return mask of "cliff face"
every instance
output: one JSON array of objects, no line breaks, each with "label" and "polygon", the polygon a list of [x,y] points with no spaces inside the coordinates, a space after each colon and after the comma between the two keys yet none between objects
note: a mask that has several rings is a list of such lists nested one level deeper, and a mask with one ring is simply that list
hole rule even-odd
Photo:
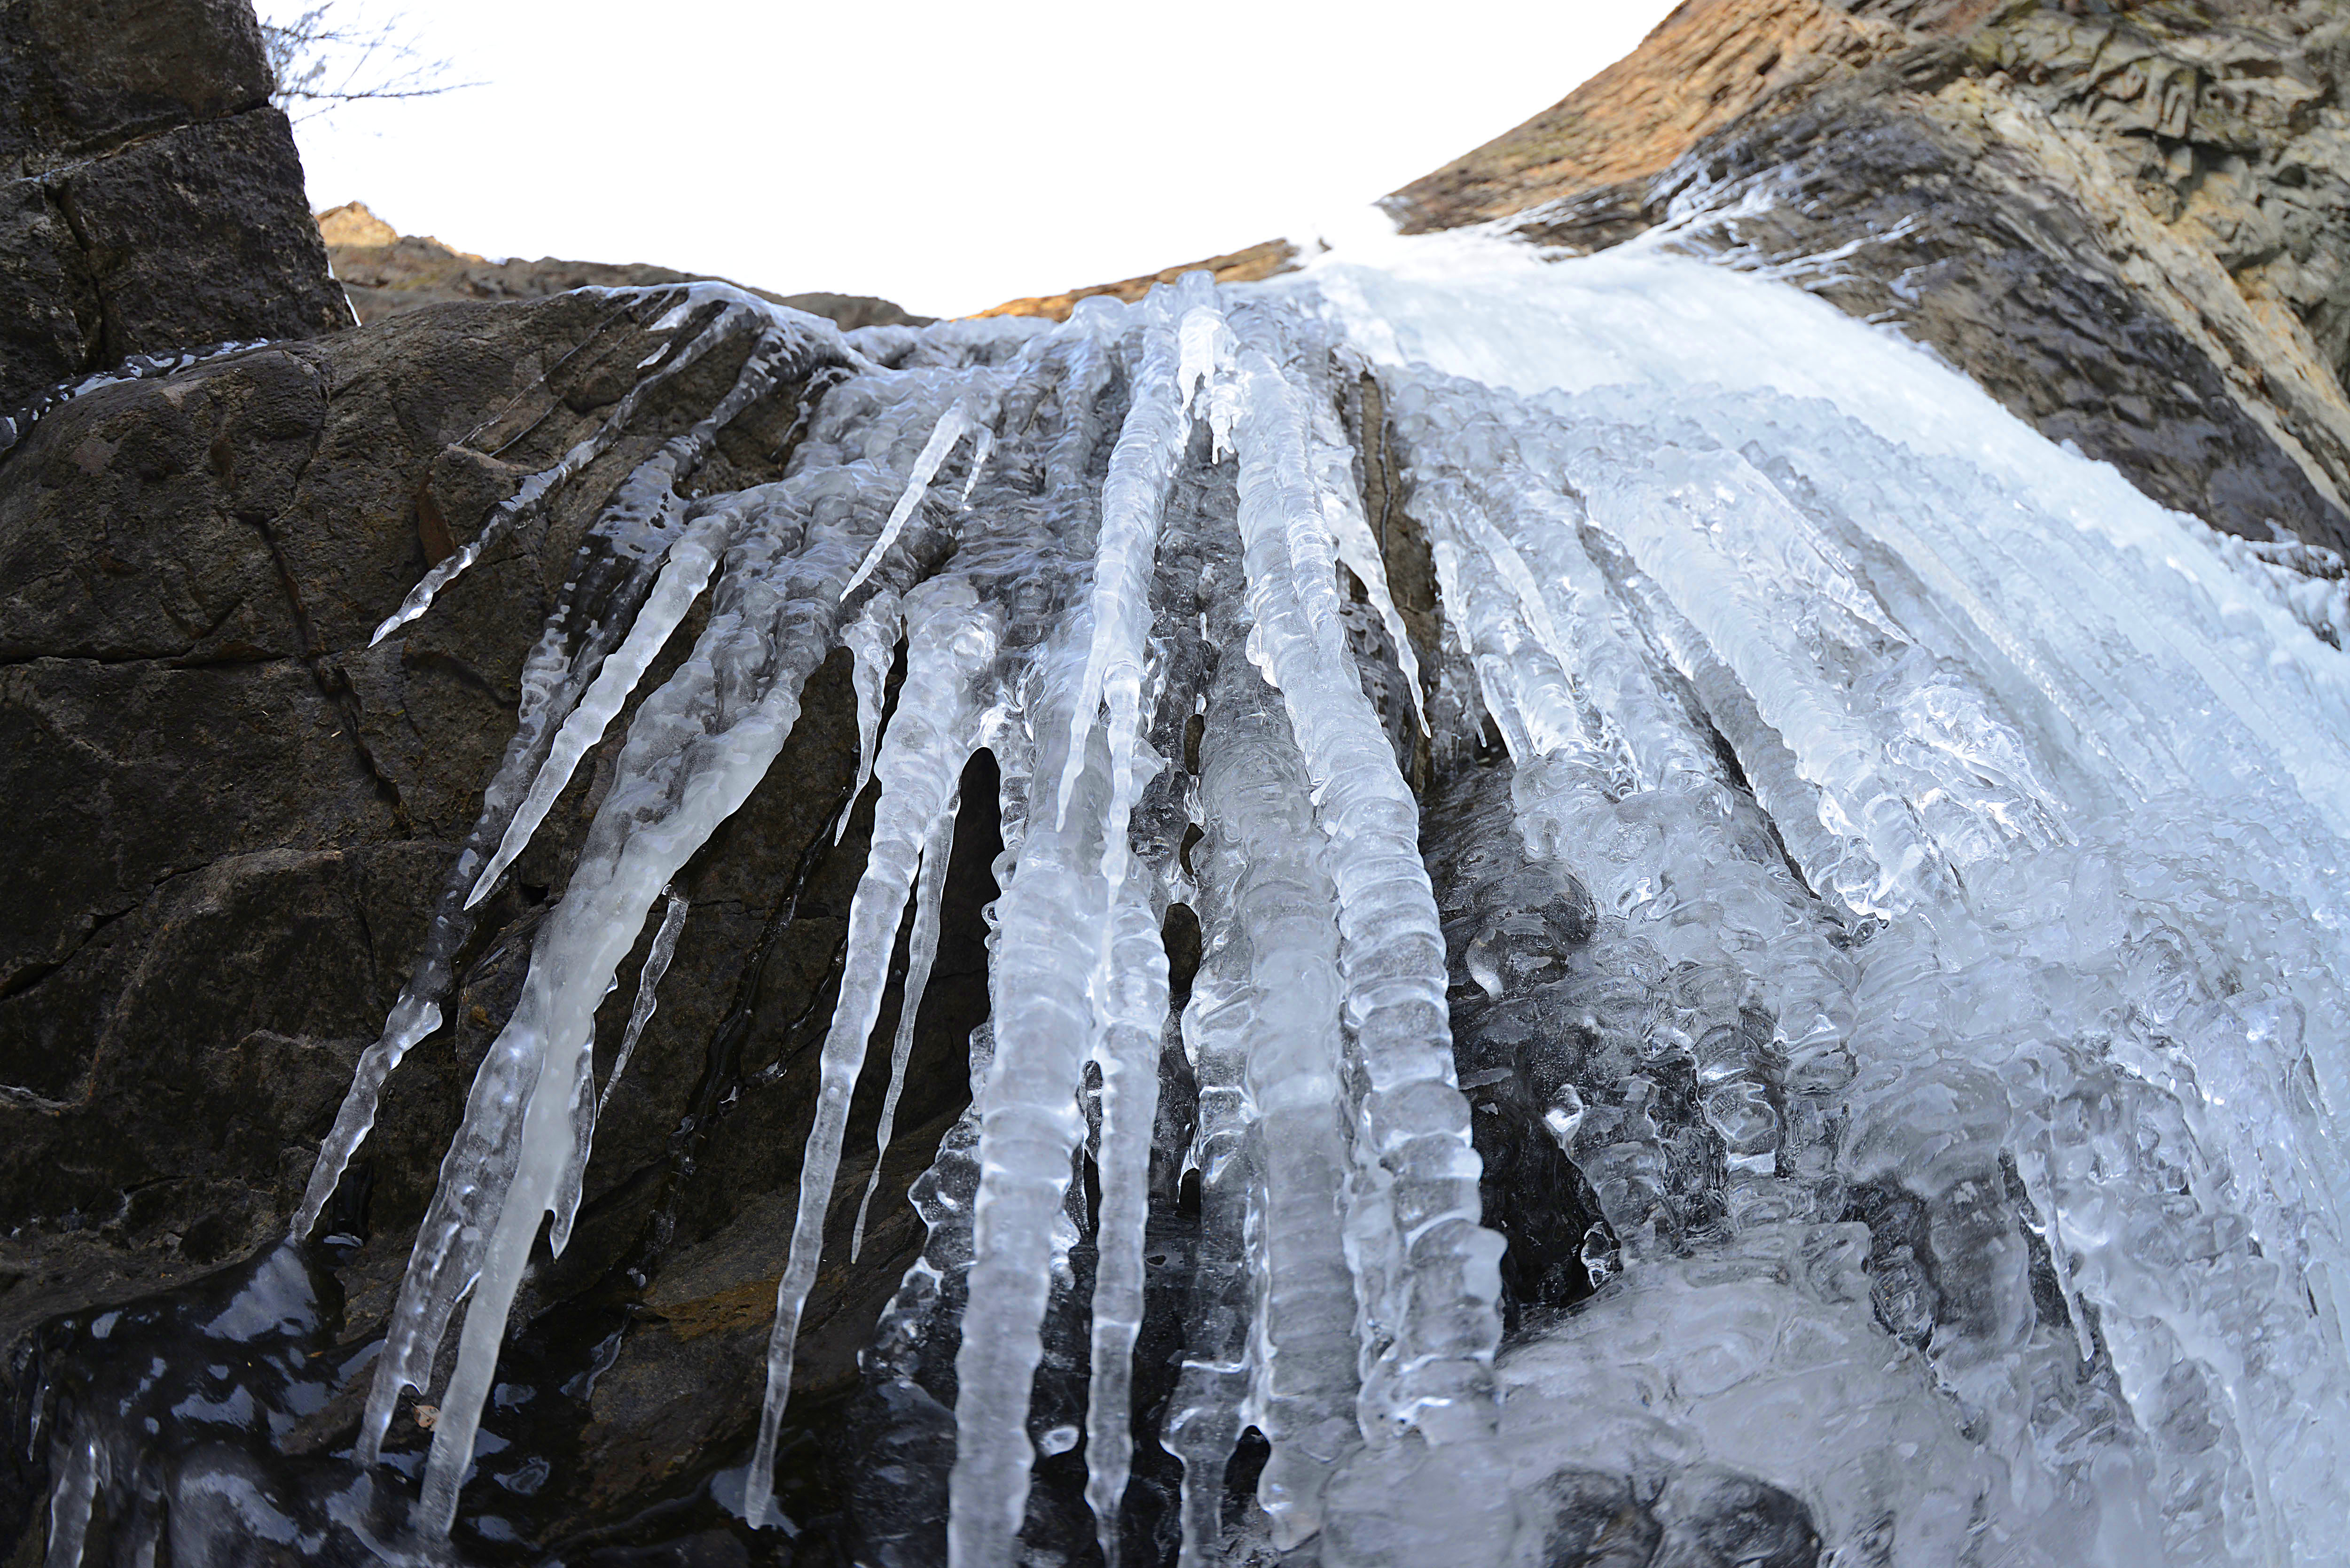
[{"label": "cliff face", "polygon": [[225,339],[311,337],[350,321],[306,209],[298,161],[286,119],[268,104],[270,83],[256,22],[244,0],[22,0],[0,9],[0,412],[11,412],[55,382],[109,369],[130,354],[164,352]]},{"label": "cliff face", "polygon": [[[515,723],[520,670],[583,534],[623,476],[699,416],[735,377],[744,345],[714,353],[656,399],[546,520],[485,555],[418,635],[367,645],[372,625],[497,502],[603,421],[665,336],[647,330],[659,308],[574,296],[504,306],[447,304],[329,337],[238,352],[172,376],[99,388],[53,411],[0,461],[0,794],[16,819],[0,934],[0,1412],[41,1373],[34,1326],[57,1314],[180,1283],[280,1235],[356,1060],[401,988],[437,889]],[[594,1294],[650,1246],[666,1254],[652,1318],[597,1385],[579,1474],[549,1494],[556,1518],[608,1508],[743,1435],[757,1413],[758,1387],[730,1372],[760,1357],[796,1167],[812,1111],[829,965],[863,857],[870,801],[835,846],[858,749],[846,659],[811,678],[789,751],[679,887],[695,913],[628,1077],[598,1129],[598,1170],[564,1270],[537,1287],[549,1304]],[[338,1222],[374,1238],[342,1273],[350,1334],[378,1326],[465,1096],[611,773],[586,767],[463,952],[450,1022],[399,1074]],[[985,1012],[978,907],[992,896],[990,826],[959,838],[951,915],[862,1267],[830,1270],[811,1304],[806,1386],[816,1400],[837,1395],[920,1228],[899,1197],[962,1105],[963,1040]],[[701,482],[734,486],[777,476],[801,406],[795,384],[734,422]],[[0,1461],[0,1542],[41,1540],[42,1481],[16,1440]],[[358,1407],[346,1399],[288,1451],[316,1452],[346,1441]],[[647,683],[672,670],[702,622],[697,612]],[[859,1101],[857,1147],[869,1148],[875,1105]],[[619,992],[603,1023],[616,1041],[630,1000]]]},{"label": "cliff face", "polygon": [[[549,257],[491,261],[428,236],[403,235],[356,201],[318,214],[318,226],[335,271],[360,322],[367,323],[432,304],[538,299],[584,286],[618,287],[656,286],[696,280],[705,276],[651,265],[579,262]],[[815,292],[787,296],[753,288],[757,296],[834,320],[845,329],[874,325],[926,325],[931,318],[910,315],[889,301],[869,296]]]},{"label": "cliff face", "polygon": [[[49,1316],[183,1282],[279,1235],[357,1055],[380,1026],[519,703],[522,661],[589,521],[632,465],[693,422],[739,366],[722,354],[656,401],[542,523],[499,544],[410,634],[370,649],[369,628],[521,483],[608,416],[657,343],[644,313],[558,290],[681,280],[668,268],[487,260],[333,213],[322,249],[241,3],[126,0],[0,8],[0,148],[15,204],[0,212],[0,408],[128,355],[236,337],[293,339],[74,400],[0,455],[0,800],[10,806],[12,900],[0,913],[0,1406],[26,1389],[35,1327]],[[2150,494],[2241,533],[2349,544],[2350,24],[2341,5],[2066,6],[2027,0],[1691,0],[1638,52],[1541,117],[1396,194],[1409,230],[1486,224],[1568,254],[1646,236],[1777,274],[1927,343],[2048,434],[2114,463]],[[632,1069],[601,1127],[579,1239],[525,1307],[586,1344],[613,1344],[576,1431],[578,1460],[544,1504],[549,1532],[623,1515],[743,1439],[811,1105],[825,1012],[870,807],[834,843],[858,745],[846,659],[815,676],[789,752],[682,883],[697,911]],[[451,1023],[395,1078],[348,1222],[371,1236],[344,1272],[351,1342],[377,1326],[462,1101],[610,774],[591,758],[463,952]],[[867,1251],[819,1282],[800,1386],[834,1395],[918,1238],[901,1195],[963,1103],[963,1039],[985,1009],[980,928],[994,835],[973,804],[949,874],[947,929]],[[780,472],[802,405],[793,386],[730,429],[709,482],[742,487]],[[37,1558],[43,1479],[14,1443],[0,1464],[0,1555]],[[915,319],[861,296],[781,296],[848,326]],[[1170,273],[1001,306],[1060,317],[1089,293],[1135,298]],[[349,1387],[291,1443],[331,1449],[358,1419]],[[1279,242],[1204,263],[1232,282],[1292,265]],[[1391,566],[1414,626],[1433,625],[1432,567]],[[619,1287],[657,1236],[666,1261],[633,1295]],[[869,1148],[876,1096],[860,1096],[848,1147]],[[328,254],[367,327],[356,332],[325,267]],[[627,988],[608,1000],[598,1039],[620,1033]],[[1398,514],[1397,553],[1424,549]]]},{"label": "cliff face", "polygon": [[2350,477],[2350,15],[2338,4],[2178,3],[2115,6],[2095,0],[1690,0],[1632,55],[1535,119],[1395,193],[1388,204],[1409,233],[1484,224],[1575,254],[1645,235],[1794,279],[1858,317],[1892,325],[1939,352],[2048,435],[2115,464],[2153,497],[2259,539],[2278,526],[2315,543],[2344,545]]}]

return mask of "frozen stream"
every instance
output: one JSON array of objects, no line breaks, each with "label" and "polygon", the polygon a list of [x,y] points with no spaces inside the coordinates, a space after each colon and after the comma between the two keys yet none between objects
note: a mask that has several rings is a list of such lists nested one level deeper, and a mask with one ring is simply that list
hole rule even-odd
[{"label": "frozen stream", "polygon": [[[1340,1568],[2312,1564],[2350,1561],[2350,1374],[2342,1326],[2350,1060],[2342,846],[2350,828],[2350,680],[2340,587],[2305,551],[2225,539],[2041,438],[1931,358],[1785,286],[1636,249],[1558,265],[1457,236],[1338,252],[1274,284],[1218,288],[1201,274],[1133,306],[1087,299],[1066,325],[994,320],[852,332],[706,285],[679,292],[653,380],[722,342],[753,342],[736,392],[635,474],[595,532],[596,566],[633,618],[551,620],[533,659],[520,725],[410,987],[355,1082],[296,1229],[316,1223],[401,1055],[432,1033],[470,916],[593,746],[616,750],[616,777],[473,1092],[402,1285],[352,1462],[374,1466],[402,1388],[443,1386],[431,1453],[381,1552],[429,1561],[454,1519],[511,1308],[545,1219],[563,1247],[593,1147],[593,1012],[650,922],[665,961],[691,910],[664,890],[782,752],[808,673],[837,645],[855,653],[876,805],[768,1362],[765,1428],[733,1501],[752,1526],[791,1531],[767,1480],[856,1082],[906,1068],[906,1038],[873,1037],[899,930],[925,974],[966,762],[993,753],[1004,841],[972,1109],[915,1194],[931,1239],[884,1318],[866,1376],[952,1436],[952,1466],[905,1471],[861,1525],[877,1565],[1021,1563],[1035,1455],[1079,1448],[1105,1554],[1131,1563],[1117,1523],[1139,1445],[1181,1460],[1182,1563],[1292,1561]],[[714,431],[795,364],[841,363],[780,483],[684,499]],[[97,1400],[53,1432],[50,1568],[76,1568],[90,1520],[121,1519],[140,1429]],[[1155,1128],[1198,1207],[1191,1278],[1171,1303],[1145,1291]],[[1161,1428],[1138,1427],[1135,1347],[1157,1314],[1183,1351]],[[225,1524],[316,1552],[335,1499],[271,1497]],[[1253,1510],[1225,1508],[1225,1467],[1251,1428],[1264,1453]],[[702,597],[707,628],[665,685],[634,690]],[[1197,916],[1198,973],[1170,978],[1169,909]],[[303,1322],[300,1288],[264,1270],[269,1334]],[[490,520],[503,527],[595,454],[582,446]],[[1431,619],[1393,568],[1416,549],[1438,585]],[[421,585],[387,635],[473,557],[463,553]]]}]

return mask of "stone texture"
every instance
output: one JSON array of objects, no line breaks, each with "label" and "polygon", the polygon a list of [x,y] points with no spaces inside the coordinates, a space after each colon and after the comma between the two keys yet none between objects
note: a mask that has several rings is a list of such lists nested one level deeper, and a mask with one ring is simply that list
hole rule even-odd
[{"label": "stone texture", "polygon": [[[608,264],[552,259],[491,261],[429,236],[404,236],[360,202],[352,202],[317,215],[317,222],[336,273],[361,321],[369,322],[433,303],[539,298],[582,286],[645,286],[696,280],[707,276],[645,264]],[[749,293],[831,319],[847,329],[877,325],[925,325],[933,318],[910,315],[889,301],[869,296],[819,292],[785,296],[754,287]]]},{"label": "stone texture", "polygon": [[1086,286],[1054,295],[1016,298],[978,313],[981,317],[1020,316],[1066,320],[1081,298],[1105,295],[1128,302],[1139,299],[1157,285],[1172,283],[1188,271],[1207,270],[1221,283],[1255,282],[1295,269],[1297,254],[1295,247],[1284,239],[1252,245],[1243,250],[1162,269],[1159,272],[1107,284]]},{"label": "stone texture", "polygon": [[1390,196],[1408,233],[1449,228],[1517,213],[1532,205],[1597,187],[1648,179],[1662,173],[1707,135],[1726,127],[1773,98],[1883,57],[1898,46],[1899,31],[1881,21],[1855,17],[1817,0],[1693,0],[1674,9],[1634,54],[1600,71],[1557,105]]},{"label": "stone texture", "polygon": [[[15,815],[12,898],[0,921],[0,1404],[24,1397],[23,1335],[53,1314],[176,1284],[261,1246],[284,1226],[354,1063],[400,986],[435,893],[512,726],[519,667],[585,529],[618,479],[730,386],[745,346],[714,353],[650,402],[612,453],[579,475],[548,519],[498,544],[407,633],[370,651],[367,636],[437,555],[472,536],[490,505],[603,419],[653,343],[650,309],[568,296],[525,305],[433,306],[337,337],[239,352],[170,376],[103,387],[49,412],[0,462],[0,786]],[[545,1496],[535,1517],[552,1540],[695,1472],[754,1418],[766,1314],[783,1262],[773,1214],[793,1202],[837,955],[863,856],[869,803],[834,846],[858,751],[846,655],[812,678],[791,749],[680,881],[693,908],[654,1018],[608,1107],[572,1248],[536,1274],[518,1320],[551,1360],[598,1354],[610,1334],[609,1385],[563,1428],[595,1461]],[[345,1344],[378,1332],[474,1068],[513,1005],[538,920],[554,899],[609,772],[609,739],[563,797],[464,954],[449,1023],[395,1075],[363,1156],[367,1243],[342,1267]],[[811,1308],[806,1398],[839,1398],[871,1322],[918,1240],[901,1195],[965,1101],[964,1039],[985,1012],[979,907],[992,896],[993,814],[974,807],[951,879],[951,929],[918,1027],[916,1064],[860,1264],[847,1263],[847,1229],[868,1171],[881,1083],[868,1082],[852,1119],[833,1251]],[[742,416],[703,472],[706,483],[738,488],[778,474],[800,407],[795,385]],[[38,1540],[40,1477],[14,1442],[0,1459],[0,1543]],[[361,1389],[355,1379],[303,1439],[319,1451],[348,1442]],[[608,1075],[650,929],[598,1023]],[[659,684],[700,628],[685,624],[646,684]]]},{"label": "stone texture", "polygon": [[2081,0],[1696,0],[1677,9],[1636,52],[1524,125],[1398,192],[1388,203],[1409,232],[1489,222],[1565,254],[1586,254],[1665,223],[1678,245],[1789,275],[1857,316],[1895,324],[1968,373],[2044,433],[2117,466],[2152,497],[2256,538],[2277,527],[2337,548],[2350,543],[2350,110],[2343,99],[2350,18],[2338,4],[2202,0],[2124,5]]},{"label": "stone texture", "polygon": [[139,136],[244,113],[267,100],[271,84],[257,22],[247,0],[15,0],[0,15],[0,167],[16,175],[109,151]]},{"label": "stone texture", "polygon": [[0,202],[0,412],[12,412],[54,384],[109,368],[133,353],[157,353],[225,340],[310,337],[350,323],[306,211],[290,125],[268,102],[270,83],[257,25],[246,0],[17,0],[0,10],[0,176],[9,192]]}]

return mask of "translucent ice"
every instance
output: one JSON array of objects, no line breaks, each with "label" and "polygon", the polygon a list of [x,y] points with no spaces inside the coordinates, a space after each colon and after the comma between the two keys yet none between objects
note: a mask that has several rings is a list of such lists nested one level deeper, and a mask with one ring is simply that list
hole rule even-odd
[{"label": "translucent ice", "polygon": [[[991,1568],[1090,1545],[1036,1538],[1035,1464],[1081,1445],[1094,1542],[1121,1561],[1154,1441],[1180,1464],[1182,1562],[1305,1549],[1329,1568],[1572,1561],[2104,1564],[2328,1562],[2350,1467],[2340,1106],[2350,1100],[2342,839],[2350,829],[2350,680],[2342,565],[2322,550],[2223,538],[2043,441],[1930,358],[1784,286],[1640,250],[1556,265],[1473,236],[1337,253],[1272,285],[1221,288],[1199,275],[1130,304],[1090,298],[1062,326],[975,321],[817,338],[742,298],[690,298],[659,379],[711,334],[749,333],[777,368],[820,348],[837,362],[781,482],[683,502],[692,440],[623,487],[579,590],[532,656],[518,728],[451,886],[487,889],[592,747],[610,751],[613,782],[473,1095],[400,1293],[361,1436],[372,1459],[401,1386],[424,1386],[458,1303],[472,1292],[423,1487],[426,1526],[448,1526],[502,1332],[542,1216],[561,1246],[593,1139],[593,1012],[666,888],[779,754],[816,662],[847,646],[876,813],[824,1062],[744,1512],[773,1522],[770,1469],[845,1128],[910,901],[912,921],[881,1137],[886,1147],[940,931],[959,779],[982,745],[999,765],[1003,842],[972,1105],[910,1195],[930,1232],[865,1365],[894,1446],[868,1533],[880,1562]],[[384,1071],[432,1028],[468,924],[451,899],[323,1154],[299,1224],[314,1222],[369,1122]],[[1163,1331],[1172,1355],[1160,1430],[1139,1429],[1137,1346]],[[699,595],[710,617],[691,655],[660,690],[633,691]],[[98,1507],[99,1459],[61,1453],[59,1517]],[[1231,1513],[1227,1464],[1251,1428],[1267,1446],[1253,1500]],[[1183,1234],[1188,1277],[1149,1289],[1158,1226]],[[1437,597],[1388,566],[1424,542]],[[1090,1292],[1070,1266],[1078,1225],[1093,1226]],[[1196,929],[1196,977],[1163,933]]]}]

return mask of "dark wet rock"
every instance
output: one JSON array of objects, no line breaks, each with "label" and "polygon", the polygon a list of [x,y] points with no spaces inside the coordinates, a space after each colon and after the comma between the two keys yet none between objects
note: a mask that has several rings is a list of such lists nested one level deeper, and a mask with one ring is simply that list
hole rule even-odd
[{"label": "dark wet rock", "polygon": [[1572,1468],[1560,1471],[1528,1490],[1527,1508],[1542,1529],[1541,1561],[1544,1568],[1641,1568],[1651,1562],[1663,1531],[1656,1518],[1641,1504],[1628,1479]]},{"label": "dark wet rock", "polygon": [[0,204],[0,410],[15,411],[51,384],[109,369],[127,357],[233,339],[307,337],[350,323],[303,202],[300,167],[286,119],[268,103],[269,79],[256,21],[244,0],[28,0],[0,12],[0,177],[10,192]]},{"label": "dark wet rock", "polygon": [[1820,1560],[1820,1541],[1806,1506],[1794,1495],[1758,1479],[1714,1466],[1696,1466],[1677,1473],[1663,1490],[1653,1509],[1665,1526],[1656,1562],[1659,1568],[1814,1568]]},{"label": "dark wet rock", "polygon": [[[488,507],[603,420],[655,340],[645,328],[659,306],[570,296],[521,306],[440,306],[322,341],[255,349],[86,394],[50,412],[0,462],[0,787],[16,815],[12,898],[0,927],[0,1345],[23,1345],[36,1324],[191,1282],[280,1235],[360,1048],[374,1036],[418,950],[428,911],[513,725],[519,669],[583,533],[620,476],[731,386],[743,349],[720,350],[675,381],[543,519],[501,540],[420,622],[370,650],[367,638],[432,561],[475,534]],[[868,805],[835,848],[858,749],[846,654],[812,676],[790,749],[678,883],[692,907],[656,1012],[604,1118],[572,1247],[536,1273],[516,1318],[546,1385],[583,1390],[500,1415],[513,1440],[585,1459],[509,1514],[552,1536],[694,1485],[749,1432],[847,907],[863,860]],[[448,1023],[393,1078],[344,1202],[362,1242],[336,1272],[349,1305],[336,1344],[353,1348],[379,1331],[473,1070],[515,1002],[538,920],[556,897],[610,771],[611,740],[582,768],[463,954]],[[993,812],[969,809],[947,895],[951,920],[920,1018],[911,1079],[859,1262],[847,1260],[847,1230],[870,1166],[879,1075],[860,1092],[800,1365],[809,1409],[848,1390],[857,1353],[920,1238],[903,1193],[967,1098],[963,1042],[986,1008],[979,907],[992,895]],[[792,383],[742,416],[703,470],[703,483],[738,487],[779,474],[804,390]],[[0,1466],[0,1540],[38,1537],[46,1467],[13,1449]],[[285,1450],[289,1459],[348,1445],[366,1378],[357,1368]],[[650,929],[599,1016],[599,1076],[609,1073]],[[701,628],[685,623],[645,683],[659,685]],[[19,1357],[0,1400],[30,1398],[36,1372]]]}]

